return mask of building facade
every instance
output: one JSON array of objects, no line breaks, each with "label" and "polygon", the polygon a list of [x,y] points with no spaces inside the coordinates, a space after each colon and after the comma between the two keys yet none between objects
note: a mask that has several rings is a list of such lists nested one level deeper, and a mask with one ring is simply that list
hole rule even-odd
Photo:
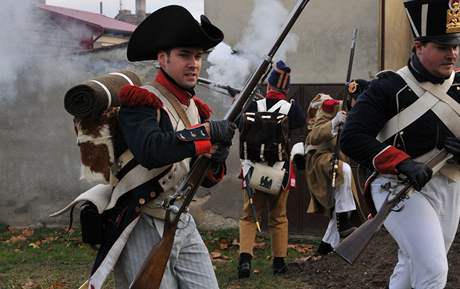
[{"label": "building facade", "polygon": [[[299,36],[299,44],[296,53],[291,53],[286,59],[293,69],[292,82],[305,84],[312,83],[341,83],[345,81],[347,69],[351,39],[354,28],[358,29],[356,48],[352,77],[370,79],[379,71],[383,69],[395,69],[405,64],[410,49],[409,42],[411,36],[401,0],[355,0],[351,1],[335,0],[323,1],[311,0],[307,5],[291,31]],[[232,46],[239,41],[248,24],[251,13],[254,7],[254,1],[242,0],[227,1],[205,0],[205,14],[225,32],[225,42]],[[296,0],[280,0],[286,9],[291,10],[296,4]]]}]

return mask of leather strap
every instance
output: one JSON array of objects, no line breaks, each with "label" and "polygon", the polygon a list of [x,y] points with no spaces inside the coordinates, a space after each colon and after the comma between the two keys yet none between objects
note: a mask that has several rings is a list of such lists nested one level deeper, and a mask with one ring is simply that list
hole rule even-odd
[{"label": "leather strap", "polygon": [[179,117],[182,121],[187,129],[191,127],[191,123],[182,105],[173,94],[164,87],[159,83],[157,81],[153,81],[152,86],[158,90],[168,101],[173,106]]}]

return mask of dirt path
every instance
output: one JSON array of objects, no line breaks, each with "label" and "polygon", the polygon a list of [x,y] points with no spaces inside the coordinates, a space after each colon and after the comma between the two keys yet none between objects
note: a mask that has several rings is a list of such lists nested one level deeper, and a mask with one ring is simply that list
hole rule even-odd
[{"label": "dirt path", "polygon": [[[344,288],[361,289],[381,289],[385,288],[391,274],[393,267],[396,262],[396,254],[397,246],[387,232],[381,231],[372,241],[370,245],[353,266],[349,265],[338,256],[333,254],[321,258],[315,261],[309,260],[299,264],[294,263],[290,265],[290,274],[301,275],[306,289],[340,289]],[[450,250],[449,257],[449,272],[448,281],[446,289],[456,289],[460,288],[460,281],[459,277],[460,269],[460,235],[458,234],[456,240]]]}]

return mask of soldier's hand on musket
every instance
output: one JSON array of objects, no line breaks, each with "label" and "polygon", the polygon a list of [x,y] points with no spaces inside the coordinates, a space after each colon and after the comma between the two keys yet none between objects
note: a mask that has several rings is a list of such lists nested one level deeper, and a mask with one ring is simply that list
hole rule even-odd
[{"label": "soldier's hand on musket", "polygon": [[218,144],[220,145],[213,145],[211,149],[211,153],[209,155],[210,158],[218,162],[224,162],[227,158],[229,154],[229,148],[231,147],[222,145]]},{"label": "soldier's hand on musket", "polygon": [[450,153],[454,155],[454,157],[457,161],[458,163],[460,160],[460,138],[454,137],[446,137],[445,141],[444,142],[445,149]]},{"label": "soldier's hand on musket", "polygon": [[407,159],[398,164],[396,168],[398,172],[406,176],[413,184],[415,190],[420,191],[425,184],[431,179],[432,175],[432,169],[425,164],[420,162],[415,161],[411,159]]},{"label": "soldier's hand on musket", "polygon": [[332,128],[335,129],[337,128],[345,122],[347,114],[346,112],[341,110],[336,115],[332,120]]},{"label": "soldier's hand on musket", "polygon": [[232,139],[235,132],[236,126],[235,124],[227,120],[218,120],[214,121],[209,121],[209,133],[211,140],[212,144],[221,144],[225,146],[230,146],[232,143]]}]

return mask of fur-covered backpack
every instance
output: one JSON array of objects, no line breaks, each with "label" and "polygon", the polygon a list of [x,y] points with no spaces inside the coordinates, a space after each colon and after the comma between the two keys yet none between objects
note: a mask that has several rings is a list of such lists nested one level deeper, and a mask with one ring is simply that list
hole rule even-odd
[{"label": "fur-covered backpack", "polygon": [[115,185],[117,181],[114,172],[116,167],[114,151],[114,141],[118,127],[118,113],[120,102],[118,98],[118,94],[121,88],[126,85],[141,85],[141,81],[135,73],[128,71],[123,71],[106,74],[84,82],[71,88],[66,94],[64,104],[66,110],[74,116],[74,125],[77,136],[77,142],[80,148],[81,162],[81,178],[95,184],[108,184]]}]

